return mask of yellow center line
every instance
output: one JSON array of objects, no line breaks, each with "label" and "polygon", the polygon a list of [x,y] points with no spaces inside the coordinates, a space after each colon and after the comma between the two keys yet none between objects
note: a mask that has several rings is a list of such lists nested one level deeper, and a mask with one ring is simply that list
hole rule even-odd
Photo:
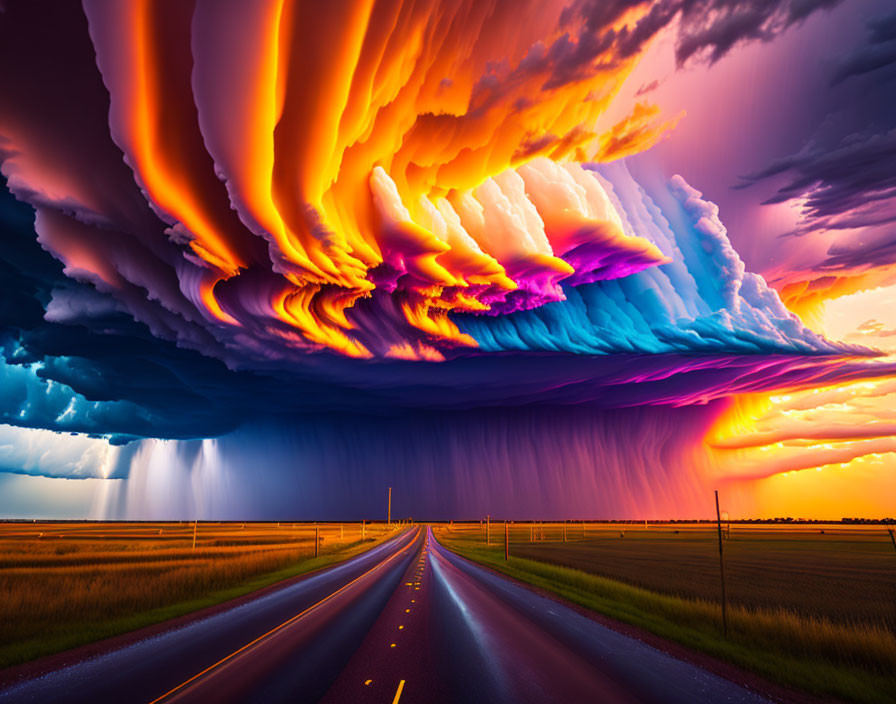
[{"label": "yellow center line", "polygon": [[400,680],[395,696],[393,700],[392,704],[398,704],[402,693],[405,682],[405,680]]},{"label": "yellow center line", "polygon": [[207,673],[240,654],[259,642],[293,623],[350,587],[371,573],[380,568],[412,547],[414,539],[408,546],[394,553],[339,589],[325,597],[311,606],[260,636],[196,674],[149,703],[156,704],[182,689]]}]

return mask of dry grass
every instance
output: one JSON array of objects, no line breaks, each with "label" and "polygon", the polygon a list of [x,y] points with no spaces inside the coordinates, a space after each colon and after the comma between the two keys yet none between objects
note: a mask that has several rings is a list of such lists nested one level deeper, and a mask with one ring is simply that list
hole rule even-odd
[{"label": "dry grass", "polygon": [[193,545],[193,524],[173,523],[0,523],[0,658],[0,667],[179,615],[215,603],[282,578],[348,557],[382,540],[389,533],[382,524],[367,525],[363,542],[360,524],[321,524],[321,557],[314,559],[315,526],[308,524],[198,524],[196,549]]},{"label": "dry grass", "polygon": [[480,526],[454,526],[437,529],[439,539],[456,551],[508,574],[550,590],[590,608],[731,661],[780,682],[818,693],[857,701],[880,702],[896,700],[896,553],[884,530],[815,528],[811,532],[788,528],[749,530],[735,527],[726,543],[726,583],[731,597],[728,638],[723,637],[719,592],[717,534],[704,527],[650,527],[589,525],[583,540],[580,526],[567,529],[567,543],[562,542],[562,525],[545,526],[545,540],[529,541],[530,525],[513,525],[511,532],[511,561],[503,561],[503,524],[493,526],[492,545],[486,547]]}]

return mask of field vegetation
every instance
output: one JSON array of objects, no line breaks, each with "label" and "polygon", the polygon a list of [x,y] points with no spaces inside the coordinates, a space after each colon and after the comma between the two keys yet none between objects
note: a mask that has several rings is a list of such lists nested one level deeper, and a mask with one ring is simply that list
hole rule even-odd
[{"label": "field vegetation", "polygon": [[233,598],[282,580],[344,559],[378,543],[395,533],[382,524],[366,524],[362,540],[360,524],[320,524],[319,557],[314,557],[315,526],[311,524],[275,523],[58,523],[0,523],[0,667],[8,666],[172,618]]},{"label": "field vegetation", "polygon": [[504,524],[491,524],[491,545],[486,544],[485,526],[467,524],[439,526],[435,537],[452,550],[518,579],[553,592],[583,606],[728,661],[780,683],[823,696],[862,702],[896,702],[896,550],[884,528],[838,526],[732,526],[724,544],[726,589],[728,597],[728,634],[723,634],[717,531],[705,525],[513,524],[509,527],[511,560],[504,562]]}]

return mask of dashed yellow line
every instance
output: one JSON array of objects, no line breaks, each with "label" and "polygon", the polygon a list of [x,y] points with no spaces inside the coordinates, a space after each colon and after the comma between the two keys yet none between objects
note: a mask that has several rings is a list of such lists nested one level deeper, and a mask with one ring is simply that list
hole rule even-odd
[{"label": "dashed yellow line", "polygon": [[389,556],[356,578],[339,589],[333,592],[311,606],[260,636],[196,674],[149,703],[156,704],[184,688],[212,670],[238,655],[269,636],[298,620],[311,611],[317,608],[371,573],[381,567],[406,551],[407,546]]}]

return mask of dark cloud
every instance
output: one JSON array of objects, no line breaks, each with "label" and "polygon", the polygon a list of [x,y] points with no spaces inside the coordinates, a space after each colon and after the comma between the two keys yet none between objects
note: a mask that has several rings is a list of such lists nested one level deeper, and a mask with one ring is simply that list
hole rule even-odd
[{"label": "dark cloud", "polygon": [[896,159],[896,113],[893,109],[893,79],[896,74],[896,13],[868,21],[865,39],[832,68],[829,81],[829,109],[812,138],[797,151],[773,161],[763,169],[744,177],[735,188],[743,188],[761,182],[775,182],[777,190],[764,204],[799,203],[800,219],[793,230],[782,234],[792,236],[805,236],[825,232],[838,235],[823,259],[813,267],[819,271],[834,271],[847,274],[885,268],[896,264]]},{"label": "dark cloud", "polygon": [[[634,1],[603,2],[599,0],[581,0],[565,8],[563,17],[567,26],[575,25],[573,19],[580,16],[586,18],[586,34],[578,40],[585,44],[592,42],[595,35],[605,36],[608,27],[619,21],[624,12],[632,8],[649,6],[648,11],[632,26],[624,26],[613,38],[617,52],[623,57],[635,55],[659,32],[679,21],[675,47],[677,64],[681,66],[691,60],[701,60],[714,64],[737,45],[752,41],[769,41],[792,26],[801,22],[817,11],[834,7],[843,0],[657,0],[651,3]],[[587,58],[587,51],[582,51],[577,58]]]},{"label": "dark cloud", "polygon": [[676,0],[662,1],[653,4],[648,13],[639,20],[631,30],[627,25],[621,32],[618,44],[620,54],[624,57],[631,56],[641,51],[645,44],[659,32],[671,23],[681,9],[681,3]]},{"label": "dark cloud", "polygon": [[896,228],[885,232],[877,242],[835,243],[828,249],[826,258],[816,267],[823,271],[840,271],[872,266],[877,267],[885,267],[896,263]]},{"label": "dark cloud", "polygon": [[654,80],[650,82],[642,85],[641,85],[636,93],[636,96],[641,96],[657,89],[660,84],[659,80]]},{"label": "dark cloud", "polygon": [[834,149],[815,143],[796,154],[777,160],[761,171],[746,177],[741,187],[784,174],[789,178],[765,204],[781,203],[804,196],[803,217],[812,229],[842,229],[884,224],[896,220],[896,202],[891,201],[896,195],[896,172],[893,168],[896,158],[896,128],[885,133],[849,134]]},{"label": "dark cloud", "polygon": [[565,7],[561,12],[560,23],[561,27],[567,29],[578,26],[580,18],[585,18],[585,30],[589,33],[594,33],[605,30],[610,25],[620,20],[623,15],[630,10],[650,4],[650,0],[576,0]]},{"label": "dark cloud", "polygon": [[700,58],[714,64],[737,45],[752,41],[769,41],[792,26],[804,20],[817,11],[832,8],[842,0],[682,0],[681,5],[681,24],[676,44],[676,60],[681,66],[693,58]]},{"label": "dark cloud", "polygon": [[[868,43],[859,46],[839,63],[831,76],[830,82],[833,87],[851,77],[857,76],[892,68],[896,65],[896,12],[888,16],[870,21],[868,25]],[[886,71],[884,75],[877,76],[883,80],[892,80],[896,75],[896,71]]]},{"label": "dark cloud", "polygon": [[[648,0],[577,0],[563,9],[559,27],[568,29],[549,45],[537,42],[514,70],[506,65],[495,65],[479,82],[473,91],[472,108],[474,113],[485,110],[511,88],[532,75],[545,75],[543,89],[550,89],[584,79],[602,70],[612,69],[621,61],[636,55],[660,32],[678,23],[676,42],[676,60],[680,67],[692,59],[715,63],[738,44],[751,41],[769,41],[785,30],[805,19],[818,10],[831,8],[842,0],[656,0],[652,2]],[[628,10],[647,9],[634,23],[619,25]],[[656,88],[656,82],[642,92]]]}]

